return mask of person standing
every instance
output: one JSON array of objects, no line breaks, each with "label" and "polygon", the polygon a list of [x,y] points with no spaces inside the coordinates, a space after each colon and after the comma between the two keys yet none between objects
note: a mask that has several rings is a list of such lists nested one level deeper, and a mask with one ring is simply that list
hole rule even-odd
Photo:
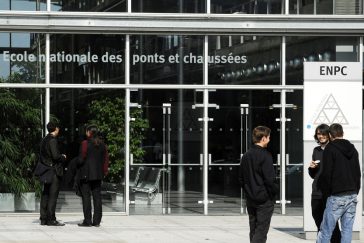
[{"label": "person standing", "polygon": [[[82,142],[80,147],[79,162],[79,166],[80,190],[82,199],[84,218],[83,222],[77,225],[81,227],[88,227],[92,226],[99,227],[101,222],[102,214],[101,185],[103,177],[107,175],[109,159],[107,148],[96,126],[95,125],[91,125],[86,128],[86,135],[87,139]],[[92,193],[94,213],[92,218],[91,205],[91,195]]]},{"label": "person standing", "polygon": [[43,183],[42,187],[42,191],[40,205],[40,225],[57,226],[64,226],[65,224],[60,222],[56,220],[55,212],[57,200],[58,198],[61,178],[63,170],[63,165],[66,160],[66,155],[60,153],[58,145],[57,137],[59,134],[59,126],[53,122],[49,122],[47,125],[47,129],[48,133],[43,139],[41,143],[40,154],[40,159],[42,163],[50,167],[53,172],[52,178],[49,183]]},{"label": "person standing", "polygon": [[327,199],[326,206],[317,239],[317,243],[324,243],[329,242],[335,226],[339,219],[341,224],[341,243],[347,243],[351,242],[352,236],[352,230],[356,213],[357,197],[361,184],[361,171],[359,162],[358,153],[353,144],[343,138],[344,133],[341,124],[334,123],[329,128],[329,132],[331,141],[325,148],[322,159],[322,168],[319,176],[317,185]]},{"label": "person standing", "polygon": [[[322,160],[322,155],[324,150],[326,146],[329,142],[329,126],[326,124],[322,124],[315,128],[315,133],[314,137],[315,141],[320,145],[313,149],[312,160],[310,163],[308,170],[309,175],[313,179],[312,188],[311,201],[312,215],[315,221],[318,231],[319,231],[323,216],[326,202],[326,198],[323,198],[322,193],[317,187],[317,180],[319,176],[321,167],[320,163]],[[331,238],[331,243],[340,243],[341,238],[341,234],[340,229],[337,222]]]},{"label": "person standing", "polygon": [[240,175],[239,177],[241,185],[245,193],[247,202],[246,204],[249,217],[250,235],[250,242],[255,243],[264,243],[267,239],[267,234],[269,230],[271,218],[273,214],[274,206],[274,197],[278,190],[274,182],[275,180],[275,174],[272,157],[270,153],[265,149],[270,141],[270,128],[263,126],[259,126],[254,128],[252,136],[253,144],[251,148],[242,156],[240,166]]}]

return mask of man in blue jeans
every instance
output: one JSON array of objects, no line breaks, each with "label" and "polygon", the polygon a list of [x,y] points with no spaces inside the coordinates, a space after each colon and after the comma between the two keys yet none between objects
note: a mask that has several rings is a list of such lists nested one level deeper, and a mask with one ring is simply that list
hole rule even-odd
[{"label": "man in blue jeans", "polygon": [[317,240],[317,243],[329,243],[333,231],[338,220],[340,219],[341,225],[341,243],[350,243],[352,238],[352,230],[355,217],[357,201],[357,195],[360,189],[361,183],[361,171],[358,157],[358,153],[353,144],[343,138],[343,129],[341,125],[335,123],[330,126],[329,131],[331,141],[325,148],[323,155],[321,164],[322,168],[321,173],[318,179],[318,187],[327,198],[326,207]]}]

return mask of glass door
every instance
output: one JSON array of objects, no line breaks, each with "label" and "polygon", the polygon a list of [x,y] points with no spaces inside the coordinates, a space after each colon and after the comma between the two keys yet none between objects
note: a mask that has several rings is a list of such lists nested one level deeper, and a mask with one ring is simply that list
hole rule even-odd
[{"label": "glass door", "polygon": [[280,104],[280,93],[270,91],[250,90],[219,90],[214,92],[210,92],[209,103],[209,117],[213,119],[209,123],[208,135],[209,159],[208,189],[209,207],[209,214],[218,215],[225,215],[229,214],[233,215],[240,214],[245,212],[245,202],[243,194],[241,190],[239,181],[240,159],[243,154],[249,149],[252,143],[251,132],[253,128],[260,125],[264,125],[272,129],[271,140],[268,146],[268,150],[272,153],[278,180],[279,167],[277,164],[277,158],[280,148],[280,125],[275,119],[279,114],[279,109],[274,109],[272,104]]},{"label": "glass door", "polygon": [[286,98],[287,102],[286,109],[286,121],[287,119],[285,136],[286,140],[286,170],[285,175],[286,197],[288,202],[287,207],[287,214],[302,215],[303,201],[303,173],[307,173],[307,167],[305,168],[303,158],[303,118],[302,120],[303,112],[303,91],[299,90],[288,92],[287,90]]},{"label": "glass door", "polygon": [[302,91],[283,90],[278,92],[281,93],[281,102],[273,104],[272,109],[280,110],[280,113],[276,120],[279,124],[279,131],[280,145],[275,164],[277,168],[280,187],[280,191],[279,198],[276,202],[280,204],[281,212],[283,214],[290,213],[288,214],[300,215],[302,214],[303,200],[303,174],[304,169],[303,164],[303,149],[302,118],[303,114],[302,101]]},{"label": "glass door", "polygon": [[[203,125],[200,120],[203,110],[200,105],[203,93],[192,90],[138,90],[131,93],[130,149],[130,214],[203,214],[203,202],[202,155],[202,145]],[[133,128],[133,123],[144,123],[143,129],[136,132]],[[139,136],[141,142],[133,142],[135,136]]]}]

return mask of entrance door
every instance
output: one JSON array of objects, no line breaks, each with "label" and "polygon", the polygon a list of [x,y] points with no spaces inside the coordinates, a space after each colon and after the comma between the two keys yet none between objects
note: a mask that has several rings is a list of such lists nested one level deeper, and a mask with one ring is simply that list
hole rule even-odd
[{"label": "entrance door", "polygon": [[[203,123],[198,119],[202,117],[203,108],[198,105],[202,99],[202,93],[191,90],[138,90],[131,93],[131,116],[137,116],[130,123],[130,214],[203,214],[203,185],[202,176],[203,172],[202,159],[202,147]],[[141,131],[133,131],[133,122],[145,122],[145,128]]]},{"label": "entrance door", "polygon": [[277,92],[281,94],[281,102],[272,104],[272,108],[280,111],[280,113],[276,120],[279,125],[279,134],[280,142],[279,153],[277,154],[275,166],[277,168],[280,187],[280,192],[279,197],[276,202],[280,205],[282,215],[287,213],[296,215],[302,214],[303,200],[303,175],[304,171],[303,160],[303,135],[302,130],[303,126],[302,121],[303,110],[302,106],[303,96],[301,91],[281,90],[283,91]]},{"label": "entrance door", "polygon": [[[304,165],[308,165],[303,160],[303,118],[302,120],[303,112],[303,91],[299,90],[286,92],[286,97],[287,102],[286,109],[286,117],[285,142],[286,149],[285,164],[285,173],[286,201],[287,199],[286,210],[287,214],[301,215],[303,206],[303,173],[308,173]],[[282,212],[284,211],[282,206]]]},{"label": "entrance door", "polygon": [[[252,90],[218,90],[214,92],[210,92],[209,100],[211,108],[209,110],[209,117],[214,119],[209,124],[208,142],[209,152],[208,196],[209,200],[209,214],[223,215],[230,214],[240,214],[244,212],[245,207],[242,193],[239,182],[240,158],[250,147],[252,143],[251,132],[254,127],[261,125],[271,128],[271,141],[268,146],[268,150],[272,153],[275,165],[280,149],[280,125],[275,119],[280,116],[280,110],[272,108],[272,104],[280,104],[280,93],[270,91]],[[279,169],[276,165],[277,179],[278,177]]]}]

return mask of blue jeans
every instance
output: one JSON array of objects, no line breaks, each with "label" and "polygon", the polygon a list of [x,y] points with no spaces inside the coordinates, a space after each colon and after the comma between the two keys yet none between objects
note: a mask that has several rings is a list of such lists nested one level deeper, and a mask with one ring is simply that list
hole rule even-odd
[{"label": "blue jeans", "polygon": [[350,243],[352,239],[352,230],[354,222],[356,210],[357,200],[357,194],[352,194],[350,195],[334,196],[330,196],[327,200],[326,207],[323,218],[317,238],[317,243],[329,243],[331,238],[332,233],[335,227],[337,221],[340,219],[341,227],[341,243]]}]

